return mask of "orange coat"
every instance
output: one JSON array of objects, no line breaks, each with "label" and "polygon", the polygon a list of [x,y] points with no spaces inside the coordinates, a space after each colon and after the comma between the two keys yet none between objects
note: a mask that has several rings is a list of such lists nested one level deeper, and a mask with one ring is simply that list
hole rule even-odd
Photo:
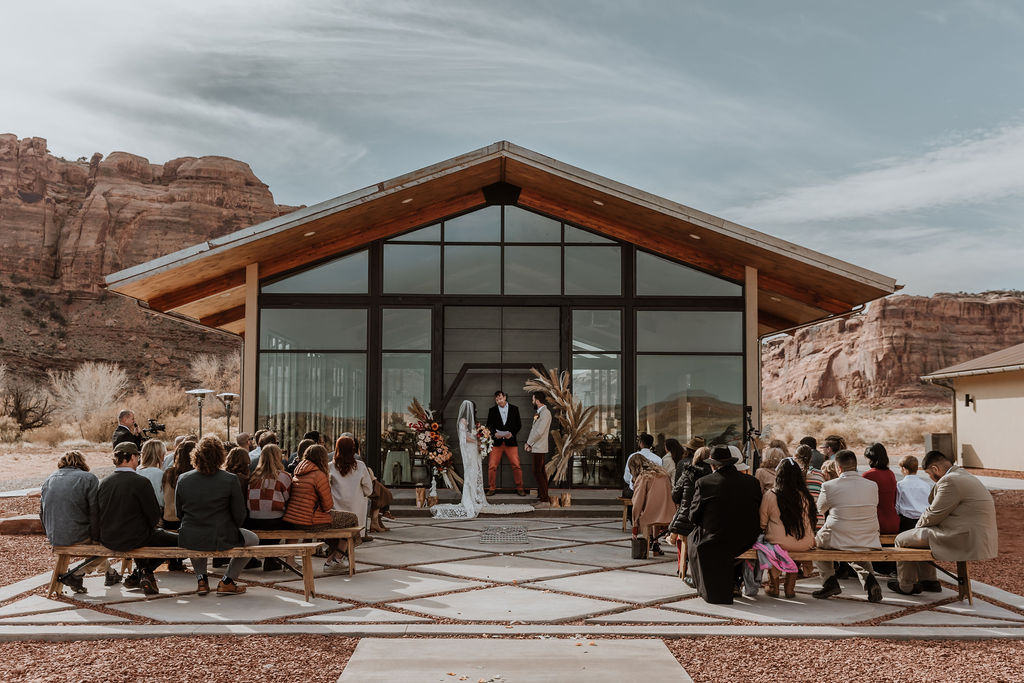
[{"label": "orange coat", "polygon": [[328,476],[311,462],[303,460],[295,469],[283,521],[302,527],[324,524],[330,524],[332,520],[330,512],[333,506],[332,495]]}]

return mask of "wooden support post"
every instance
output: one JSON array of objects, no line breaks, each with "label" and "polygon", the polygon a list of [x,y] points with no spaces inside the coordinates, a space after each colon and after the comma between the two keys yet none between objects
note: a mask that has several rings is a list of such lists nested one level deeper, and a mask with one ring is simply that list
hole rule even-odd
[{"label": "wooden support post", "polygon": [[259,263],[248,264],[245,273],[245,330],[243,340],[242,386],[242,398],[239,417],[241,431],[253,434],[257,427],[258,392],[257,379],[259,337],[258,320]]}]

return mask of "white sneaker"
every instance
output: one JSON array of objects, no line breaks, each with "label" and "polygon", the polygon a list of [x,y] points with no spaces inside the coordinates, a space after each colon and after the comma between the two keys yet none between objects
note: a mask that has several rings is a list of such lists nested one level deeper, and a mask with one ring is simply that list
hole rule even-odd
[{"label": "white sneaker", "polygon": [[347,562],[344,557],[341,560],[337,559],[330,559],[325,562],[324,567],[324,572],[334,572],[347,569]]}]

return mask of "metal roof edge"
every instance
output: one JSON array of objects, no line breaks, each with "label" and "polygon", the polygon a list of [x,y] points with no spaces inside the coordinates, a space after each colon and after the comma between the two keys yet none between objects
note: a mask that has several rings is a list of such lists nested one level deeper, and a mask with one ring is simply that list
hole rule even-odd
[{"label": "metal roof edge", "polygon": [[1005,366],[953,372],[939,372],[922,376],[919,378],[928,382],[938,379],[947,379],[961,377],[991,374],[999,374],[1009,372],[1024,370],[1024,364],[1017,364]]}]

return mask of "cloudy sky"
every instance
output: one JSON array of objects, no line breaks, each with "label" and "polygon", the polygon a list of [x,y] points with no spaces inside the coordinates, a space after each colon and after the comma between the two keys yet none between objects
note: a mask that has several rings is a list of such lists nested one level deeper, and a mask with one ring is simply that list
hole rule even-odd
[{"label": "cloudy sky", "polygon": [[1008,1],[843,2],[823,0],[764,2],[603,1],[347,2],[40,2],[7,5],[0,49],[0,131],[47,138],[52,152],[69,159],[122,149],[160,163],[179,156],[224,155],[247,161],[283,204],[310,204],[505,139],[592,171],[897,278],[910,294],[1024,288],[1024,20],[1024,6]]}]

